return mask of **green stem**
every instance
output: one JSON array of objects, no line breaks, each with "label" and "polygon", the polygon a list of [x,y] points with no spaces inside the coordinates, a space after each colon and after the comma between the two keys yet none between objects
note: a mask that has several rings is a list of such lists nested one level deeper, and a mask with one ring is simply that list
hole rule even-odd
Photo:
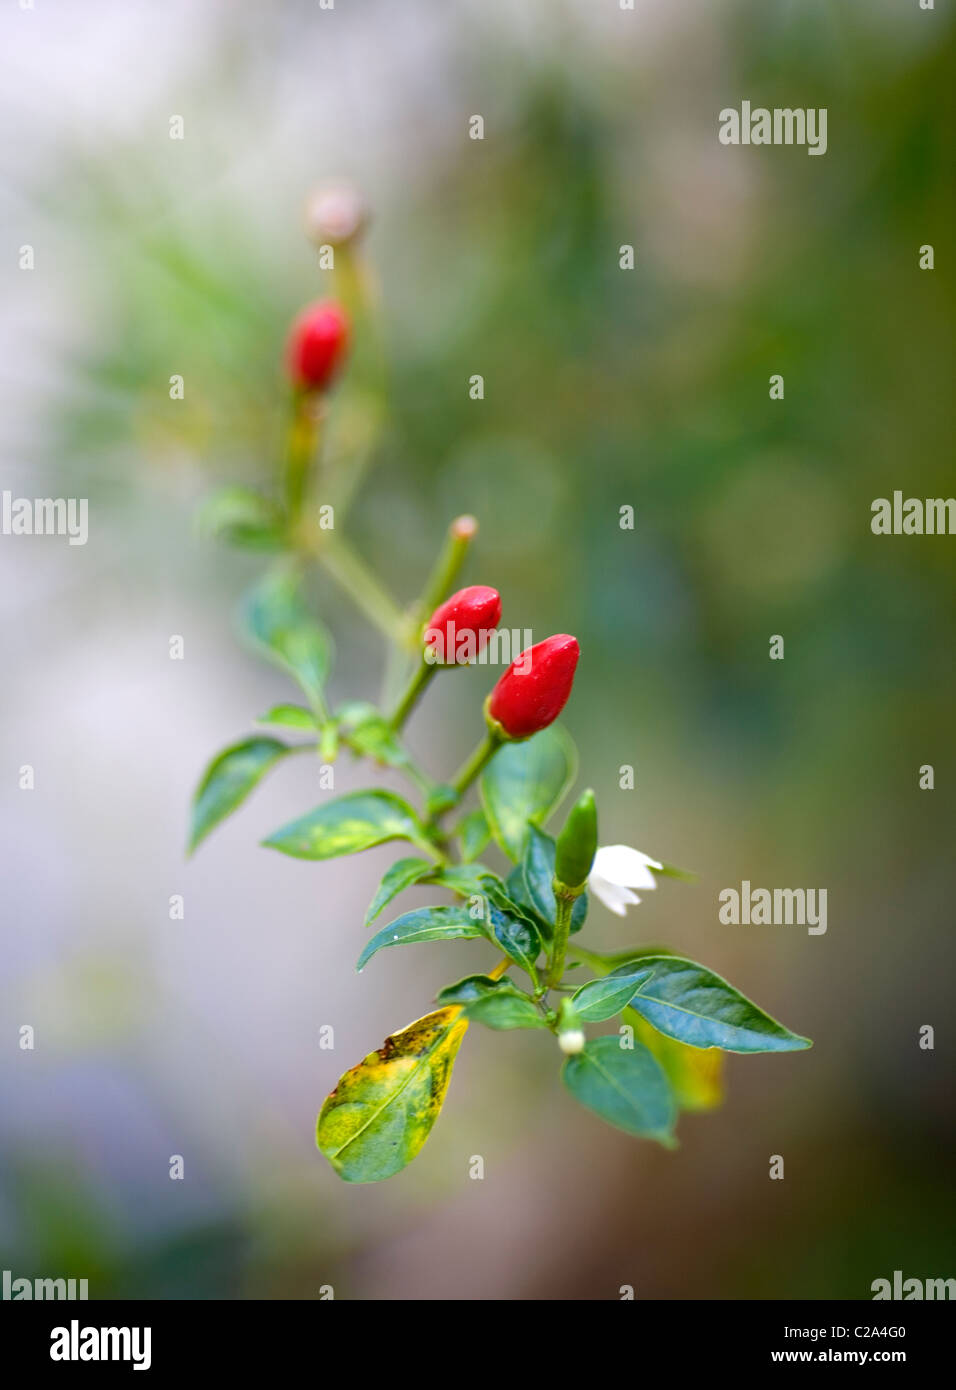
[{"label": "green stem", "polygon": [[[403,645],[420,642],[423,626],[438,605],[453,587],[478,528],[476,519],[467,514],[456,518],[449,526],[444,543],[422,593],[404,617]],[[381,703],[389,703],[402,673],[403,666],[401,649],[397,644],[390,651],[383,682]],[[421,692],[417,687],[412,700]],[[416,680],[420,673],[416,673],[411,679]],[[408,709],[401,716],[407,717]]]},{"label": "green stem", "polygon": [[413,842],[422,850],[430,856],[434,858],[438,864],[444,867],[448,866],[451,862],[449,858],[433,840],[429,838],[420,839],[416,838]]},{"label": "green stem", "polygon": [[460,799],[501,746],[504,740],[490,731],[459,770],[451,784]]},{"label": "green stem", "polygon": [[308,492],[313,462],[318,445],[321,408],[314,398],[300,391],[294,396],[287,437],[286,454],[286,500],[290,522],[294,525],[301,514]]},{"label": "green stem", "polygon": [[559,984],[563,976],[568,943],[572,912],[576,895],[570,895],[556,891],[556,914],[547,983],[549,988],[553,988]]},{"label": "green stem", "polygon": [[333,536],[329,532],[316,551],[316,559],[351,598],[356,605],[390,642],[401,645],[404,636],[405,622],[401,611],[373,573],[345,539]]},{"label": "green stem", "polygon": [[397,731],[401,729],[421,695],[438,669],[437,664],[428,662],[423,658],[414,672],[390,720],[391,727]]},{"label": "green stem", "polygon": [[476,519],[467,514],[455,519],[450,525],[442,548],[416,607],[416,611],[422,622],[426,621],[433,611],[442,601],[453,587],[478,528]]}]

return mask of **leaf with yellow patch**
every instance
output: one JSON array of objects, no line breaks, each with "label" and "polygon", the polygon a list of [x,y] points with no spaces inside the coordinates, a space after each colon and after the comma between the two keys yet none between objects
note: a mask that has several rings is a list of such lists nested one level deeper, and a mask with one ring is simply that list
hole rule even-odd
[{"label": "leaf with yellow patch", "polygon": [[628,1007],[622,1014],[622,1019],[634,1029],[635,1036],[655,1056],[668,1078],[681,1109],[689,1111],[705,1111],[715,1109],[722,1103],[724,1096],[723,1082],[724,1054],[718,1048],[702,1049],[689,1046],[659,1032],[634,1010]]},{"label": "leaf with yellow patch", "polygon": [[383,1047],[346,1072],[323,1105],[317,1124],[317,1145],[339,1175],[347,1182],[366,1183],[384,1180],[403,1169],[421,1150],[441,1109],[457,1053],[469,1022],[460,1005],[433,1011],[385,1040]]}]

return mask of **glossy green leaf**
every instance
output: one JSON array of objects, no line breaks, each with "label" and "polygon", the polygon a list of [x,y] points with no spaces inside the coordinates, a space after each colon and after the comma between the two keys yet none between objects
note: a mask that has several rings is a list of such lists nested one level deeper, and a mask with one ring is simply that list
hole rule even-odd
[{"label": "glossy green leaf", "polygon": [[622,1015],[622,1021],[632,1027],[636,1038],[653,1053],[665,1072],[680,1108],[689,1111],[709,1111],[720,1105],[723,1099],[723,1078],[725,1054],[717,1048],[702,1049],[689,1046],[659,1032],[631,1008],[626,1008]]},{"label": "glossy green leaf", "polygon": [[525,741],[505,744],[495,755],[483,773],[480,782],[480,795],[490,828],[501,849],[515,862],[521,860],[526,845],[528,821],[541,825],[560,802],[574,778],[576,770],[576,754],[572,741],[558,726],[552,725]]},{"label": "glossy green leaf", "polygon": [[491,838],[491,831],[483,809],[476,809],[463,818],[458,828],[462,850],[462,857],[465,862],[474,861],[486,848]]},{"label": "glossy green leaf", "polygon": [[202,503],[198,516],[199,527],[202,531],[228,543],[251,549],[276,550],[283,545],[284,519],[275,504],[253,490],[242,486],[229,486],[220,489]]},{"label": "glossy green leaf", "polygon": [[538,1029],[548,1027],[542,1014],[530,996],[507,979],[493,979],[485,975],[472,975],[442,990],[437,998],[441,1005],[461,1004],[471,1019],[495,1030]]},{"label": "glossy green leaf", "polygon": [[463,897],[469,897],[478,895],[485,896],[488,890],[488,884],[501,882],[493,872],[479,862],[471,864],[451,865],[444,866],[434,871],[433,882]]},{"label": "glossy green leaf", "polygon": [[653,967],[653,975],[639,988],[630,1005],[661,1033],[697,1048],[717,1047],[727,1051],[743,1053],[792,1051],[811,1047],[810,1040],[795,1034],[769,1016],[718,975],[695,962],[674,956],[642,957],[641,965]]},{"label": "glossy green leaf", "polygon": [[321,860],[361,851],[391,840],[402,839],[421,842],[425,833],[412,808],[401,798],[389,792],[379,790],[354,792],[320,805],[312,811],[282,827],[262,843],[292,856],[312,860]]},{"label": "glossy green leaf", "polygon": [[288,745],[267,736],[256,736],[241,741],[220,752],[207,767],[195,794],[192,809],[189,843],[189,852],[193,851],[211,830],[240,805],[265,774],[290,750]]},{"label": "glossy green leaf", "polygon": [[415,857],[407,857],[396,861],[385,873],[366,914],[364,926],[369,926],[379,915],[386,905],[402,892],[429,875],[435,868],[433,861]]},{"label": "glossy green leaf", "polygon": [[257,723],[286,727],[313,733],[318,732],[319,726],[312,712],[304,707],[293,704],[278,704],[258,719]]},{"label": "glossy green leaf", "polygon": [[331,662],[331,639],[322,627],[310,614],[300,595],[298,579],[290,571],[280,571],[267,576],[245,600],[242,613],[244,631],[257,647],[298,682],[314,706],[321,706],[322,690]]},{"label": "glossy green leaf", "polygon": [[359,957],[356,968],[360,971],[379,950],[390,946],[451,939],[483,937],[487,935],[485,924],[473,916],[468,908],[462,905],[426,907],[411,911],[394,920],[376,933],[369,941]]},{"label": "glossy green leaf", "polygon": [[384,1180],[403,1169],[423,1147],[443,1104],[457,1053],[468,1026],[468,1019],[460,1007],[448,1007],[429,1014],[388,1038],[382,1047],[344,1074],[322,1107],[317,1124],[317,1145],[342,1179],[349,1182],[366,1183]]},{"label": "glossy green leaf", "polygon": [[490,936],[509,957],[522,968],[537,982],[536,963],[544,947],[539,930],[532,920],[521,913],[519,908],[502,893],[496,892],[492,885],[486,898],[488,906],[486,920]]},{"label": "glossy green leaf", "polygon": [[580,1103],[611,1125],[633,1135],[655,1139],[667,1147],[674,1147],[672,1132],[676,1116],[676,1104],[665,1074],[648,1049],[637,1043],[630,1049],[621,1047],[621,1040],[615,1036],[602,1036],[589,1041],[581,1053],[568,1057],[562,1069],[562,1081]]},{"label": "glossy green leaf", "polygon": [[[550,941],[556,912],[556,904],[553,886],[555,874],[556,844],[553,838],[533,824],[529,824],[527,842],[524,857],[516,873],[520,872],[525,886],[524,901],[531,904],[536,918],[545,928],[543,935]],[[588,910],[588,896],[585,891],[576,899],[572,911],[570,933],[580,931],[586,919]]]},{"label": "glossy green leaf", "polygon": [[572,996],[572,1002],[580,1017],[586,1021],[597,1022],[606,1020],[621,1012],[628,1004],[640,985],[652,975],[654,969],[635,963],[631,963],[602,978],[585,983]]},{"label": "glossy green leaf", "polygon": [[543,939],[549,940],[553,924],[545,922],[538,914],[526,886],[522,863],[518,864],[511,870],[504,884],[507,895],[525,914],[533,918],[538,923]]},{"label": "glossy green leaf", "polygon": [[[482,922],[486,936],[537,981],[535,964],[542,951],[542,937],[536,923],[510,896],[500,878],[480,864],[444,866],[433,875],[432,882],[450,888],[468,900],[481,899]],[[470,901],[466,910],[472,914],[474,904]]]}]

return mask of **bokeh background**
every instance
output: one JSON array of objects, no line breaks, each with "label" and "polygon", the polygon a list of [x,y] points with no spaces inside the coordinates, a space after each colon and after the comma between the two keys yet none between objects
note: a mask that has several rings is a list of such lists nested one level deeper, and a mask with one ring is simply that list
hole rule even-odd
[{"label": "bokeh background", "polygon": [[[880,495],[952,495],[953,29],[950,5],[922,12],[914,0],[639,1],[629,13],[610,0],[298,2],[40,0],[0,14],[2,486],[19,495],[89,496],[90,543],[0,537],[2,937],[0,1084],[0,1264],[17,1274],[88,1277],[91,1297],[314,1298],[329,1283],[339,1298],[612,1299],[628,1283],[638,1298],[866,1298],[877,1276],[949,1277],[953,1270],[953,539],[872,536],[869,504]],[[422,1011],[441,985],[486,962],[471,942],[391,953],[355,975],[363,910],[391,849],[319,866],[258,849],[263,834],[316,802],[314,767],[282,767],[188,864],[183,853],[189,795],[207,758],[292,690],[235,641],[234,604],[264,563],[196,534],[195,507],[220,482],[274,479],[285,411],[280,354],[289,317],[329,284],[302,232],[305,195],[329,176],[354,179],[375,211],[365,249],[378,281],[388,409],[349,514],[349,531],[403,600],[414,597],[449,518],[467,509],[483,521],[467,578],[501,588],[507,626],[578,633],[584,655],[565,719],[599,799],[604,842],[623,841],[699,872],[696,884],[666,882],[623,922],[595,907],[591,939],[610,949],[657,939],[708,963],[816,1046],[795,1056],[729,1058],[724,1107],[682,1120],[675,1154],[627,1139],[577,1108],[558,1082],[558,1056],[540,1036],[470,1030],[441,1120],[417,1162],[384,1186],[348,1188],[314,1151],[313,1116],[340,1072]],[[410,736],[433,772],[448,771],[473,744],[490,673],[482,668],[436,685]],[[720,146],[716,113],[741,102],[829,109],[828,153]],[[746,878],[758,885],[828,888],[829,931],[720,925],[716,893]],[[341,595],[319,581],[314,597],[338,644],[333,696],[374,694],[381,664],[377,640]],[[380,385],[365,331],[335,405],[340,436],[361,453]],[[936,270],[917,269],[921,244],[935,244]],[[785,376],[785,401],[768,400],[770,374]],[[785,1181],[768,1180],[770,1154],[785,1156]],[[620,244],[636,246],[636,269],[618,269]],[[186,1181],[169,1181],[169,1155],[184,1156]],[[35,1052],[18,1050],[21,1024],[36,1028]],[[185,376],[185,401],[169,401],[170,374]],[[168,920],[172,893],[185,895],[185,921]],[[35,791],[17,789],[22,764],[36,767]],[[485,117],[485,141],[468,140],[470,115]],[[922,1024],[937,1027],[935,1051],[918,1048]],[[768,659],[771,635],[786,637],[785,661]],[[168,660],[170,635],[183,635],[186,660]],[[636,767],[634,791],[617,787],[623,763]],[[474,372],[486,377],[483,403],[466,391]],[[635,507],[635,530],[618,528],[620,506]],[[937,786],[919,790],[918,767],[930,763]],[[339,789],[366,780],[343,765]]]}]

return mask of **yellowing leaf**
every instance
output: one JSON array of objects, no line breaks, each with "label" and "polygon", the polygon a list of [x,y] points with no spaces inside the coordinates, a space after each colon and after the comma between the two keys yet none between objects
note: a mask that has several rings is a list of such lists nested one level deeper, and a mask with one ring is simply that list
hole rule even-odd
[{"label": "yellowing leaf", "polygon": [[362,1183],[381,1181],[402,1170],[421,1150],[441,1109],[457,1053],[469,1023],[460,1005],[432,1012],[386,1039],[382,1047],[345,1073],[322,1107],[317,1124],[317,1145],[344,1181]]},{"label": "yellowing leaf", "polygon": [[703,1049],[692,1047],[660,1033],[631,1008],[623,1012],[623,1020],[634,1028],[635,1037],[652,1052],[668,1077],[678,1103],[682,1109],[690,1111],[704,1111],[716,1108],[722,1103],[724,1094],[723,1082],[724,1054],[718,1048]]}]

